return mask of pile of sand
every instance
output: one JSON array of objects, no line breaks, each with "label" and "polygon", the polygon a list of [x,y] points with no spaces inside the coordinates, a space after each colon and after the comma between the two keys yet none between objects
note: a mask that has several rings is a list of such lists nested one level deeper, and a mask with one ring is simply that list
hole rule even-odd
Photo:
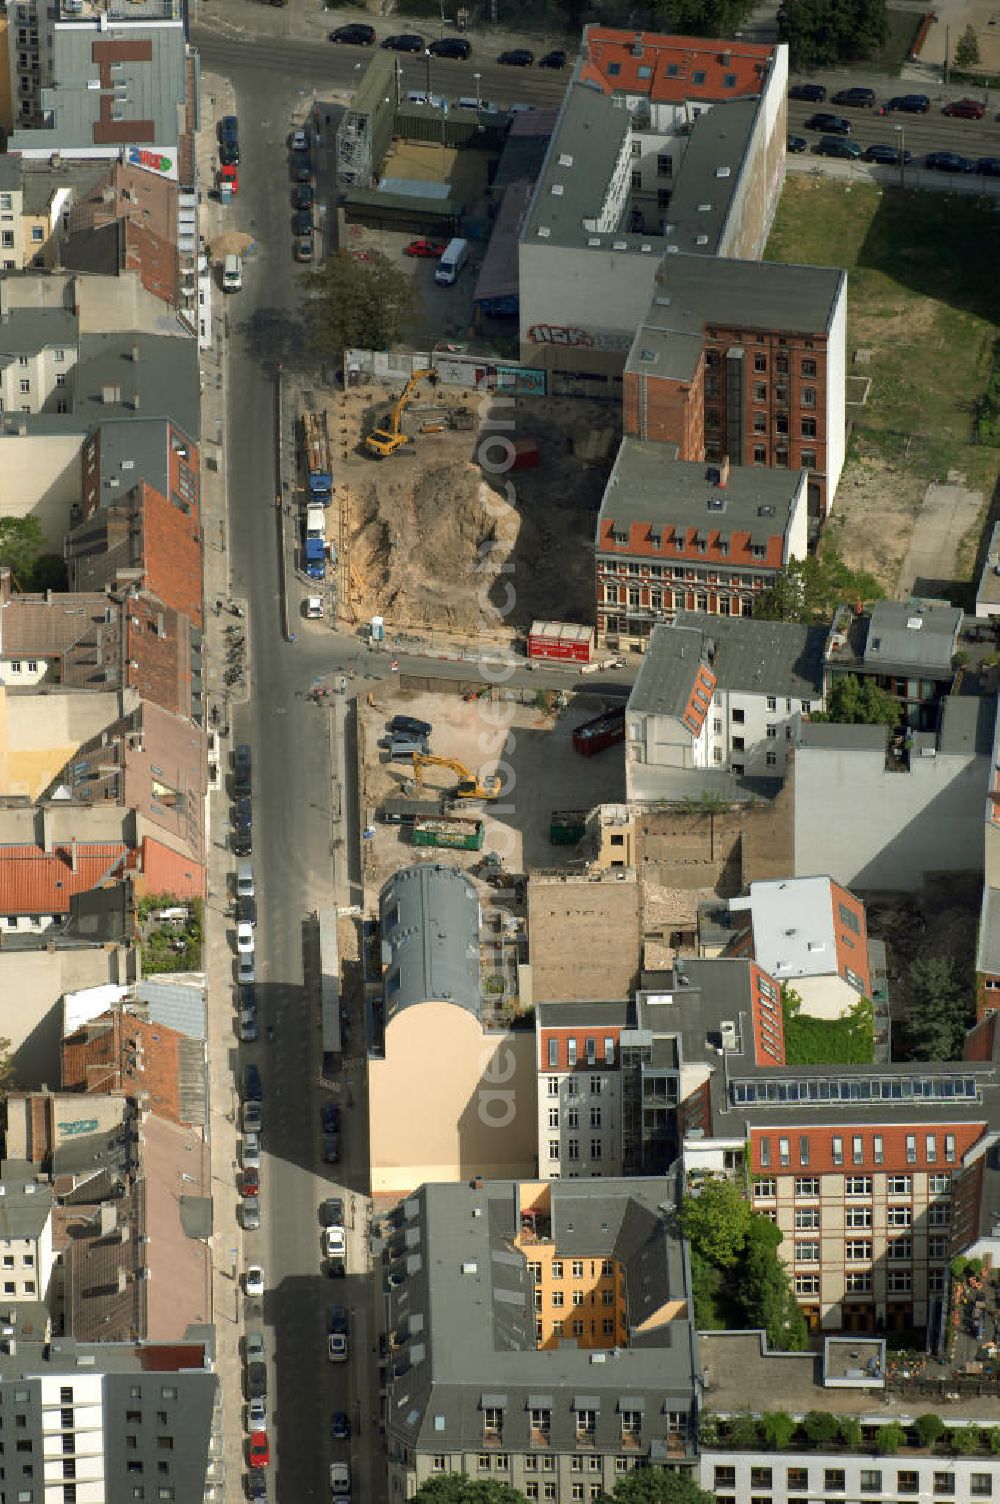
[{"label": "pile of sand", "polygon": [[432,465],[415,474],[405,457],[380,465],[370,481],[357,495],[356,525],[350,544],[352,575],[363,591],[362,600],[354,602],[364,614],[382,614],[398,625],[425,626],[465,633],[504,627],[499,609],[506,601],[502,570],[516,547],[524,549],[526,523],[483,479],[477,465],[464,461]]}]

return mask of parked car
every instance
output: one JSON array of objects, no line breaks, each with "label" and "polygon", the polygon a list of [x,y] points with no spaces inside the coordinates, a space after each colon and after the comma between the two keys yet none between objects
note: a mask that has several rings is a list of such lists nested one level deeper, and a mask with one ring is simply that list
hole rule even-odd
[{"label": "parked car", "polygon": [[445,111],[448,105],[448,100],[444,96],[422,90],[412,90],[407,92],[405,98],[407,103],[428,106],[436,110]]},{"label": "parked car", "polygon": [[297,263],[308,263],[314,261],[315,245],[313,234],[297,236],[293,243],[293,255]]},{"label": "parked car", "polygon": [[928,96],[921,94],[907,94],[902,96],[896,96],[888,100],[886,106],[887,110],[908,113],[927,113],[930,106],[930,100]]},{"label": "parked car", "polygon": [[266,1429],[266,1399],[262,1396],[250,1400],[247,1417],[248,1423],[247,1430]]},{"label": "parked car", "polygon": [[237,950],[240,955],[253,955],[255,950],[255,942],[253,926],[249,922],[241,921],[237,923],[236,940]]},{"label": "parked car", "polygon": [[823,136],[814,146],[814,153],[837,158],[855,160],[861,157],[861,149],[855,142],[836,136]]},{"label": "parked car", "polygon": [[242,860],[237,867],[236,884],[237,898],[255,898],[255,889],[252,865],[248,862]]},{"label": "parked car", "polygon": [[832,96],[831,103],[843,106],[857,108],[872,108],[875,104],[875,93],[871,88],[863,87],[851,87],[844,90],[839,91]]},{"label": "parked car", "polygon": [[351,1488],[351,1476],[349,1463],[342,1461],[337,1461],[330,1464],[329,1476],[331,1493],[336,1496],[349,1496]]},{"label": "parked car", "polygon": [[314,202],[314,187],[311,183],[296,184],[293,193],[293,205],[296,210],[303,210],[310,209]]},{"label": "parked car", "polygon": [[[251,1504],[267,1504],[267,1489],[266,1474],[261,1471],[253,1471],[248,1476],[248,1494]],[[270,0],[271,5],[284,5],[285,0]]]},{"label": "parked car", "polygon": [[249,1101],[242,1104],[241,1113],[241,1122],[242,1130],[245,1135],[259,1135],[262,1129],[262,1103]]},{"label": "parked car", "polygon": [[248,1399],[266,1398],[267,1390],[267,1367],[263,1361],[255,1361],[247,1363],[245,1382],[245,1391]]},{"label": "parked car", "polygon": [[807,151],[809,144],[807,138],[797,135],[790,134],[787,138],[787,150],[791,153],[801,153]]},{"label": "parked car", "polygon": [[342,1278],[346,1277],[346,1267],[344,1259],[340,1257],[333,1257],[328,1260],[326,1272],[328,1277],[333,1278]]},{"label": "parked car", "polygon": [[325,1132],[335,1133],[339,1131],[340,1125],[340,1108],[335,1102],[323,1102],[321,1109],[321,1117],[322,1127]]},{"label": "parked car", "polygon": [[260,1469],[268,1466],[270,1461],[269,1444],[266,1431],[258,1430],[251,1433],[248,1446],[248,1456],[251,1469]]},{"label": "parked car", "polygon": [[251,1008],[244,1008],[240,1010],[238,1030],[240,1042],[256,1042],[259,1037],[259,1027],[256,1007]]},{"label": "parked car", "polygon": [[1000,177],[1000,157],[983,157],[978,159],[975,164],[975,170],[979,175],[996,177]]},{"label": "parked car", "polygon": [[259,1168],[261,1151],[259,1133],[251,1131],[243,1133],[241,1149],[241,1163],[244,1168]]},{"label": "parked car", "polygon": [[[888,144],[874,143],[867,147],[863,153],[864,160],[882,165],[899,166],[899,148]],[[903,164],[908,165],[913,161],[912,153],[905,147],[903,153]]]},{"label": "parked car", "polygon": [[265,1351],[263,1333],[259,1330],[255,1329],[247,1332],[245,1339],[245,1357],[247,1363],[264,1361]]},{"label": "parked car", "polygon": [[219,160],[221,166],[238,166],[241,161],[241,156],[238,142],[230,142],[226,141],[219,144]]},{"label": "parked car", "polygon": [[404,248],[404,254],[410,257],[430,259],[440,258],[447,246],[448,242],[439,240],[424,238],[419,238],[409,242]]},{"label": "parked car", "polygon": [[351,1435],[351,1424],[347,1413],[342,1411],[335,1411],[332,1416],[331,1423],[331,1435],[334,1440],[348,1440]]},{"label": "parked car", "polygon": [[323,1135],[323,1162],[329,1164],[335,1164],[340,1162],[340,1140],[338,1134],[328,1133]]},{"label": "parked car", "polygon": [[236,909],[236,916],[238,921],[247,923],[256,928],[257,918],[256,901],[252,896],[243,898],[237,898]]},{"label": "parked car", "polygon": [[427,50],[434,56],[451,59],[466,60],[471,56],[472,49],[471,42],[464,38],[447,37],[430,41]]},{"label": "parked car", "polygon": [[248,829],[252,824],[252,800],[247,795],[236,799],[232,807],[232,824],[238,829]]},{"label": "parked car", "polygon": [[925,159],[925,165],[928,169],[961,174],[974,172],[975,164],[969,159],[954,152],[942,150],[929,153]]},{"label": "parked car", "polygon": [[319,1209],[321,1223],[324,1227],[334,1225],[344,1225],[344,1200],[340,1197],[331,1197],[324,1200]]},{"label": "parked car", "polygon": [[334,1304],[329,1308],[328,1319],[328,1332],[344,1334],[348,1333],[348,1313],[346,1307],[341,1304]]},{"label": "parked car", "polygon": [[808,129],[821,131],[829,134],[850,135],[852,131],[852,123],[843,117],[823,112],[812,114],[806,121],[804,126]]},{"label": "parked car", "polygon": [[943,107],[942,112],[945,116],[965,119],[980,120],[985,116],[986,108],[980,101],[968,98],[964,98],[959,100],[950,102]]},{"label": "parked car", "polygon": [[819,84],[811,83],[804,83],[791,86],[788,90],[788,98],[797,100],[816,103],[826,102],[827,92],[825,87]]},{"label": "parked car", "polygon": [[555,70],[561,70],[566,66],[567,60],[567,53],[562,49],[554,49],[544,55],[538,62],[538,67]]},{"label": "parked car", "polygon": [[308,156],[299,156],[294,158],[291,163],[291,173],[294,184],[312,183],[313,177],[311,161]]},{"label": "parked car", "polygon": [[247,1167],[242,1170],[240,1178],[240,1191],[242,1196],[258,1196],[260,1188],[260,1169]]},{"label": "parked car", "polygon": [[237,744],[234,753],[234,791],[237,796],[250,795],[252,791],[252,760],[250,747],[246,744]]},{"label": "parked car", "polygon": [[425,46],[423,38],[416,34],[405,33],[388,36],[381,43],[382,48],[407,53],[423,53]]},{"label": "parked car", "polygon": [[256,983],[255,955],[243,952],[238,956],[237,969],[237,980],[239,984]]},{"label": "parked car", "polygon": [[531,50],[524,48],[516,48],[504,51],[499,55],[497,60],[499,64],[520,67],[528,67],[534,64],[534,54]]},{"label": "parked car", "polygon": [[237,142],[239,132],[238,117],[234,115],[225,115],[218,121],[217,134],[220,142]]},{"label": "parked car", "polygon": [[244,1067],[242,1096],[244,1101],[262,1102],[262,1083],[257,1065],[251,1062]]},{"label": "parked car", "polygon": [[298,128],[293,131],[291,142],[291,148],[293,152],[305,151],[309,151],[309,136],[306,128]]},{"label": "parked car", "polygon": [[239,1203],[238,1210],[239,1220],[243,1229],[249,1231],[259,1230],[261,1224],[259,1200],[257,1196],[250,1196],[245,1198]]},{"label": "parked car", "polygon": [[343,1225],[335,1224],[325,1227],[323,1237],[325,1257],[346,1257],[346,1231]]},{"label": "parked car", "polygon": [[243,1277],[244,1289],[247,1296],[254,1297],[261,1297],[264,1293],[264,1273],[261,1265],[249,1265],[246,1270]]},{"label": "parked car", "polygon": [[293,234],[298,237],[305,236],[312,236],[314,232],[314,224],[311,209],[305,209],[294,212],[292,224]]},{"label": "parked car", "polygon": [[361,23],[350,23],[337,28],[329,34],[329,39],[332,43],[365,46],[370,46],[374,44],[376,35],[375,30],[372,26]]},{"label": "parked car", "polygon": [[418,718],[405,715],[395,715],[387,724],[386,729],[390,734],[399,735],[409,735],[417,737],[428,737],[432,732],[433,728],[432,724]]},{"label": "parked car", "polygon": [[348,1360],[349,1354],[349,1340],[347,1334],[337,1333],[329,1333],[328,1338],[328,1359],[332,1362],[344,1362]]}]

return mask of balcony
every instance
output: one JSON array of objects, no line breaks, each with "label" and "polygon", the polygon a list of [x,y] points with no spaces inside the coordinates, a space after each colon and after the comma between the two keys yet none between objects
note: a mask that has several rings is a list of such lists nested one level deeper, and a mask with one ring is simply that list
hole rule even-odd
[{"label": "balcony", "polygon": [[594,1451],[595,1447],[595,1435],[594,1431],[578,1431],[576,1437],[576,1448],[580,1450]]},{"label": "balcony", "polygon": [[641,1432],[631,1431],[623,1431],[621,1437],[621,1447],[624,1452],[640,1452],[642,1448]]},{"label": "balcony", "polygon": [[499,1450],[502,1448],[502,1430],[495,1428],[488,1428],[484,1430],[483,1439],[483,1448],[488,1450],[492,1449]]},{"label": "balcony", "polygon": [[549,1429],[545,1428],[532,1426],[530,1429],[530,1446],[534,1448],[547,1449],[551,1448],[551,1438]]}]

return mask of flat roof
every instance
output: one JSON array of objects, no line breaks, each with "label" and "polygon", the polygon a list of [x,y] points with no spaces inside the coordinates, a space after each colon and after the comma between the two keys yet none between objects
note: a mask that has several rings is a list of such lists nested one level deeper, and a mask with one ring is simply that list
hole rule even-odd
[{"label": "flat roof", "polygon": [[586,220],[598,217],[603,211],[607,192],[626,142],[631,137],[631,118],[627,109],[608,98],[598,87],[574,81],[567,88],[525,224],[524,238],[574,244],[587,240]]},{"label": "flat roof", "polygon": [[699,116],[693,123],[665,217],[664,236],[669,255],[684,252],[695,255],[713,257],[717,254],[739,184],[759,102],[754,100],[716,105]]},{"label": "flat roof", "polygon": [[750,887],[750,916],[752,921],[754,953],[759,964],[775,978],[821,976],[838,971],[835,928],[833,918],[832,880],[827,875],[751,882]]},{"label": "flat roof", "polygon": [[875,602],[871,608],[863,655],[865,668],[887,672],[900,668],[912,669],[950,678],[953,671],[952,660],[964,615],[963,611],[944,602],[922,601],[905,602],[886,600]]},{"label": "flat roof", "polygon": [[725,486],[718,483],[719,465],[677,459],[677,446],[625,436],[621,442],[602,500],[597,527],[607,520],[623,524],[660,521],[684,528],[704,524],[711,532],[749,531],[755,541],[784,536],[804,483],[805,472],[781,467],[731,466]]}]

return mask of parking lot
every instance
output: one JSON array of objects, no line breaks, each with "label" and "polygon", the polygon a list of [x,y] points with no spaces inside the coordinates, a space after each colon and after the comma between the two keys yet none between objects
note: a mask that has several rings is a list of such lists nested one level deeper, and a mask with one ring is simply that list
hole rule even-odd
[{"label": "parking lot", "polygon": [[[552,811],[563,808],[590,808],[599,803],[623,801],[625,790],[623,746],[612,747],[588,760],[575,751],[572,744],[573,727],[604,709],[606,701],[593,695],[571,696],[568,708],[549,712],[533,703],[467,701],[457,694],[403,692],[391,698],[380,696],[377,709],[360,706],[364,804],[374,836],[366,843],[366,899],[372,901],[391,872],[413,860],[446,860],[468,868],[478,864],[484,852],[497,852],[509,873],[572,865],[575,848],[550,844],[549,827]],[[454,760],[481,778],[497,770],[507,785],[495,804],[471,802],[468,814],[486,821],[482,852],[411,846],[408,827],[382,823],[377,811],[386,798],[405,797],[431,800],[455,786],[457,774],[447,767],[427,766],[422,789],[414,788],[414,772],[410,758],[391,761],[377,743],[386,736],[386,722],[399,713],[432,723],[428,744],[430,754]]]}]

